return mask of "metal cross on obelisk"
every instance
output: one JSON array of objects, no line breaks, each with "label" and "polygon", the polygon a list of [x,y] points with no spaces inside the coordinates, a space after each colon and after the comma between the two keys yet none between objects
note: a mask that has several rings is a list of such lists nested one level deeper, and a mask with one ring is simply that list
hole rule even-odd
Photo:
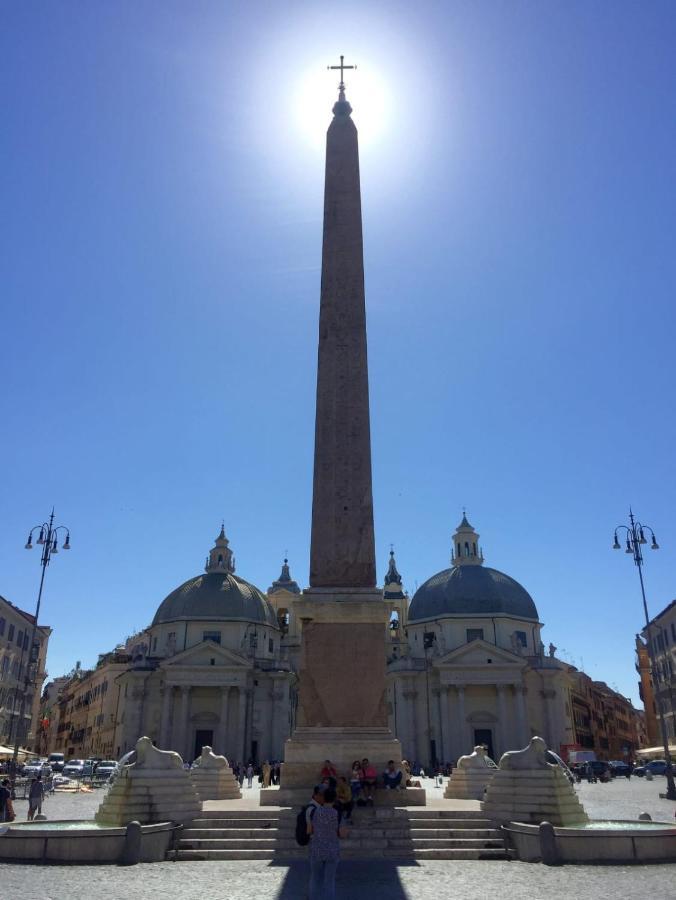
[{"label": "metal cross on obelisk", "polygon": [[344,78],[344,70],[357,69],[356,65],[344,65],[344,55],[340,55],[340,65],[334,66],[328,66],[327,69],[332,70],[340,70],[340,78],[339,91],[342,95],[345,89]]}]

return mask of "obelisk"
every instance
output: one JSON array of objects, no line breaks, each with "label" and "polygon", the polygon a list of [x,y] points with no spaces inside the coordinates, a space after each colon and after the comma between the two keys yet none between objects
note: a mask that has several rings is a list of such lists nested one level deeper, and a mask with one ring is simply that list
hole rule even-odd
[{"label": "obelisk", "polygon": [[261,793],[261,803],[303,803],[326,758],[333,760],[340,774],[349,775],[353,759],[368,757],[380,772],[389,760],[401,761],[401,746],[389,729],[386,702],[386,635],[391,606],[376,587],[371,464],[363,249],[357,132],[345,94],[342,61],[340,88],[327,135],[315,438],[310,584],[293,608],[303,625],[296,728],[286,743],[280,790],[268,799]]},{"label": "obelisk", "polygon": [[334,117],[327,131],[316,411],[310,578],[310,587],[376,587],[373,511],[363,251],[359,163],[357,130],[351,116],[351,105],[346,101],[341,71],[340,97],[333,107]]}]

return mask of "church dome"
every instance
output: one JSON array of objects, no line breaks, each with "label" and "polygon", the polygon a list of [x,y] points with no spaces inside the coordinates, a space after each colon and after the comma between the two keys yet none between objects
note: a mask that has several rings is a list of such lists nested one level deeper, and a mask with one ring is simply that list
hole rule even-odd
[{"label": "church dome", "polygon": [[438,573],[426,581],[414,594],[409,611],[409,621],[443,618],[447,615],[462,615],[470,617],[476,615],[508,615],[523,619],[538,621],[538,613],[532,598],[522,585],[509,576],[489,567],[458,565]]},{"label": "church dome", "polygon": [[538,621],[538,613],[532,598],[522,585],[506,574],[483,565],[484,559],[479,543],[479,536],[464,515],[453,538],[452,567],[438,573],[426,581],[414,594],[409,611],[409,622],[442,618],[451,615],[471,617],[477,615],[507,615],[522,619]]},{"label": "church dome", "polygon": [[259,589],[234,574],[234,560],[223,526],[206,561],[205,573],[188,580],[168,595],[160,605],[152,622],[152,626],[179,620],[217,621],[230,620],[266,624],[278,628],[276,616],[271,605]]},{"label": "church dome", "polygon": [[230,572],[209,572],[188,580],[165,598],[158,609],[152,622],[152,626],[178,620],[235,620],[262,623],[277,627],[278,623],[273,609],[259,589]]}]

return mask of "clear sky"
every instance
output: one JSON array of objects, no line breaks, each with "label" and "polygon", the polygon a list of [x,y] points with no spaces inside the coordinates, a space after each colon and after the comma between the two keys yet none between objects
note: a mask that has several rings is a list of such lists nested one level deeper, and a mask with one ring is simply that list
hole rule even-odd
[{"label": "clear sky", "polygon": [[662,551],[647,554],[645,574],[651,613],[676,597],[675,385],[676,184],[676,8],[672,2],[369,2],[332,4],[192,2],[15,2],[0,9],[1,383],[0,593],[18,606],[34,609],[40,558],[23,550],[28,529],[56,507],[57,519],[71,527],[73,550],[55,557],[46,582],[42,620],[55,627],[47,666],[52,677],[95,657],[150,621],[165,594],[200,571],[223,517],[241,576],[266,590],[288,549],[293,575],[305,586],[308,570],[323,181],[323,142],[337,79],[325,69],[341,53],[360,67],[346,81],[360,135],[369,340],[376,534],[381,578],[392,541],[409,592],[449,563],[450,538],[465,506],[481,537],[487,563],[513,576],[531,592],[558,654],[637,700],[633,640],[642,618],[638,578],[630,557],[610,551],[613,528],[633,509],[656,530]]}]

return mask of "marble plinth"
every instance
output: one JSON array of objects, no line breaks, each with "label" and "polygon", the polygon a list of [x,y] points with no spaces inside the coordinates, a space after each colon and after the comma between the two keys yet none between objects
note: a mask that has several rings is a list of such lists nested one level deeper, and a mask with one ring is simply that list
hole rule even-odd
[{"label": "marble plinth", "polygon": [[199,764],[190,769],[190,778],[201,801],[208,800],[233,799],[240,799],[242,795],[238,783],[226,758],[213,753],[210,747],[204,746],[199,759]]},{"label": "marble plinth", "polygon": [[540,737],[534,737],[525,750],[505,753],[500,761],[499,768],[488,786],[482,808],[486,816],[496,823],[518,822],[531,823],[548,822],[556,826],[562,826],[588,822],[588,817],[578,798],[574,788],[558,765],[548,763],[545,756],[546,744]]},{"label": "marble plinth", "polygon": [[482,746],[476,746],[472,754],[460,757],[457,766],[453,771],[446,788],[444,795],[445,799],[470,799],[483,800],[485,791],[497,769],[492,765],[488,765],[486,761],[486,749]]},{"label": "marble plinth", "polygon": [[193,820],[201,811],[201,804],[189,775],[184,768],[180,755],[172,751],[162,751],[155,748],[149,738],[143,737],[136,743],[136,762],[123,766],[96,813],[95,819],[98,823],[114,825],[125,825],[131,821],[137,821],[143,825],[158,822],[184,823]]}]

